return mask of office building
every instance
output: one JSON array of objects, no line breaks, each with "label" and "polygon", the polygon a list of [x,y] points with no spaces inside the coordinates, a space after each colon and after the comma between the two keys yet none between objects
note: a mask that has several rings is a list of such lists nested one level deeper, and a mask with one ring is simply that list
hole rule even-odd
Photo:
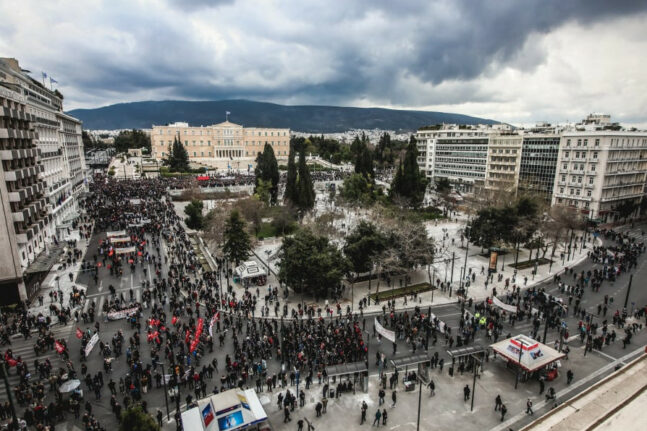
[{"label": "office building", "polygon": [[441,178],[448,179],[453,189],[461,193],[471,194],[484,186],[486,174],[488,150],[489,131],[484,128],[473,126],[441,125],[443,126],[433,126],[419,129],[415,136],[419,152],[418,163],[421,171],[432,183]]},{"label": "office building", "polygon": [[185,122],[178,122],[163,126],[153,126],[151,133],[152,156],[156,159],[161,160],[168,157],[169,148],[176,137],[180,140],[185,147],[189,155],[190,161],[210,166],[235,169],[251,169],[258,153],[263,151],[265,144],[269,144],[273,147],[276,159],[287,159],[289,151],[290,129],[246,127],[226,121],[215,125],[194,127]]},{"label": "office building", "polygon": [[613,222],[624,218],[620,208],[629,206],[635,208],[630,217],[637,214],[645,192],[645,184],[647,173],[647,132],[612,130],[605,127],[577,127],[573,130],[562,132],[552,201],[553,205],[562,205],[574,208],[587,217],[603,222]]},{"label": "office building", "polygon": [[524,134],[522,146],[519,176],[519,190],[527,192],[541,196],[549,205],[551,203],[557,165],[560,141],[560,136],[552,133],[536,133],[530,132]]}]

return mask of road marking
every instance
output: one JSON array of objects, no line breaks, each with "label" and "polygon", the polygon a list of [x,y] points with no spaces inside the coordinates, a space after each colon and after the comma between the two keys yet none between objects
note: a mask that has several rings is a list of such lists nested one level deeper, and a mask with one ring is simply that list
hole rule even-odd
[{"label": "road marking", "polygon": [[102,291],[103,287],[103,280],[100,280],[97,290],[100,292]]}]

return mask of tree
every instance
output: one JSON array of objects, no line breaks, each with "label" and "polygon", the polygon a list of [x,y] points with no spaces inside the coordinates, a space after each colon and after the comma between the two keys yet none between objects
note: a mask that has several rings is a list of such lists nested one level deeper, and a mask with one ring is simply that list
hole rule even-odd
[{"label": "tree", "polygon": [[373,182],[375,177],[373,163],[373,158],[370,150],[367,144],[368,140],[363,134],[361,142],[356,136],[356,140],[353,144],[355,147],[354,152],[356,152],[355,161],[355,173],[363,175],[368,180]]},{"label": "tree", "polygon": [[329,296],[331,292],[338,288],[343,276],[347,271],[348,263],[340,251],[334,245],[330,244],[326,237],[313,234],[309,229],[304,228],[297,231],[294,236],[285,238],[280,251],[280,264],[279,277],[280,281],[293,289],[297,293],[309,293],[317,298]]},{"label": "tree", "polygon": [[375,225],[369,222],[362,220],[346,238],[343,250],[345,255],[349,261],[351,270],[356,274],[368,272],[372,270],[375,256],[380,255],[387,247],[387,238],[378,229]]},{"label": "tree", "polygon": [[255,170],[256,180],[256,188],[258,188],[260,181],[264,181],[270,185],[270,189],[269,190],[272,204],[276,204],[278,196],[278,185],[280,176],[277,161],[272,146],[269,144],[265,144],[263,153],[259,153],[256,160],[256,166]]},{"label": "tree", "polygon": [[127,152],[128,149],[136,149],[141,148],[146,149],[150,154],[151,148],[151,141],[150,136],[145,133],[141,130],[134,129],[129,131],[121,131],[115,139],[114,144],[115,148],[118,153],[123,152]]},{"label": "tree", "polygon": [[448,178],[442,177],[436,181],[436,191],[439,195],[448,194],[451,190],[451,186],[449,181]]},{"label": "tree", "polygon": [[395,175],[390,191],[390,197],[400,196],[408,199],[410,205],[415,208],[418,208],[424,199],[426,185],[426,181],[424,177],[420,172],[417,161],[418,152],[415,139],[412,135],[404,157],[404,161],[400,163]]},{"label": "tree", "polygon": [[211,249],[221,256],[221,248],[223,245],[225,239],[224,235],[226,224],[229,219],[232,207],[231,203],[225,200],[218,202],[218,205],[208,213],[204,220],[204,232],[203,236],[205,241]]},{"label": "tree", "polygon": [[159,431],[160,428],[153,417],[143,411],[142,406],[135,405],[130,407],[121,413],[121,420],[119,424],[119,431]]},{"label": "tree", "polygon": [[373,183],[367,179],[363,174],[355,173],[343,179],[344,181],[340,191],[340,195],[342,199],[349,203],[354,204],[367,206],[375,202],[378,195],[378,189],[375,188]]},{"label": "tree", "polygon": [[235,204],[236,207],[244,219],[252,224],[254,235],[257,235],[261,228],[263,211],[264,211],[264,204],[256,196],[238,200]]},{"label": "tree", "polygon": [[276,211],[271,223],[277,233],[282,236],[288,233],[292,230],[295,223],[294,212],[292,208],[288,205],[284,205],[286,206],[274,207],[279,209]]},{"label": "tree", "polygon": [[291,138],[290,145],[287,169],[287,178],[284,199],[286,201],[292,202],[292,204],[297,205],[298,201],[297,180],[297,169],[295,161],[296,153],[298,151],[297,147],[303,144],[303,138]]},{"label": "tree", "polygon": [[223,252],[229,261],[239,265],[241,261],[245,261],[251,253],[251,242],[248,234],[245,228],[245,220],[241,218],[239,211],[236,209],[231,212],[230,216],[225,225]]},{"label": "tree", "polygon": [[185,207],[184,212],[188,216],[185,220],[186,225],[191,229],[197,230],[202,229],[204,223],[204,219],[202,214],[203,206],[203,202],[197,199],[192,199],[190,203]]},{"label": "tree", "polygon": [[176,136],[173,142],[169,147],[168,152],[168,158],[164,161],[168,165],[171,172],[185,172],[189,171],[189,157],[188,153],[186,149],[178,137]]},{"label": "tree", "polygon": [[301,148],[298,167],[297,196],[296,206],[302,211],[308,211],[314,207],[315,197],[314,186],[308,169],[306,163],[306,159],[305,148]]},{"label": "tree", "polygon": [[254,195],[259,201],[265,205],[269,205],[271,200],[271,191],[272,187],[271,182],[256,178],[256,185]]}]

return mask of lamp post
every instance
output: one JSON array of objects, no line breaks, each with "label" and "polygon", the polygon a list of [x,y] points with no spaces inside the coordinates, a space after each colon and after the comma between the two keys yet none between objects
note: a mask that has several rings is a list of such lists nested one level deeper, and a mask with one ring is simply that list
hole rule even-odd
[{"label": "lamp post", "polygon": [[160,366],[161,364],[162,370],[162,378],[164,391],[165,399],[165,403],[167,414],[167,421],[171,420],[170,419],[170,413],[168,401],[168,396],[166,382],[166,378],[165,367],[164,369],[165,364],[163,363],[159,363]]}]

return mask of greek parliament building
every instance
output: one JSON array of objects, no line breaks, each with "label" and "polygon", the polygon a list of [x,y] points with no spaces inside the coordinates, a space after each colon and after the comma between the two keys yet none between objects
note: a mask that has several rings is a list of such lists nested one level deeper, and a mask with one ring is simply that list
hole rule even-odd
[{"label": "greek parliament building", "polygon": [[185,122],[178,122],[163,126],[153,126],[151,133],[152,154],[154,158],[160,160],[168,157],[169,147],[177,136],[185,147],[192,162],[222,169],[252,169],[257,153],[263,151],[265,144],[269,144],[273,147],[276,159],[287,159],[289,151],[290,129],[246,127],[226,121],[215,125],[194,127]]},{"label": "greek parliament building", "polygon": [[544,123],[528,129],[514,129],[507,125],[479,126],[440,125],[421,128],[416,133],[419,167],[432,184],[443,177],[448,180],[453,190],[464,195],[473,195],[488,190],[529,191],[541,196],[548,204],[565,206],[575,209],[585,217],[602,222],[613,222],[622,218],[617,209],[629,202],[636,208],[631,216],[637,215],[646,196],[647,176],[647,131],[624,130],[616,123],[611,123],[609,115],[592,114],[576,125],[554,126]]},{"label": "greek parliament building", "polygon": [[62,94],[33,79],[19,65],[17,60],[10,58],[0,58],[0,242],[5,250],[0,255],[0,304],[14,303],[33,294],[63,250],[61,240],[65,240],[68,229],[78,214],[78,200],[86,188],[86,171],[83,151],[81,122],[63,113],[63,98]]}]

